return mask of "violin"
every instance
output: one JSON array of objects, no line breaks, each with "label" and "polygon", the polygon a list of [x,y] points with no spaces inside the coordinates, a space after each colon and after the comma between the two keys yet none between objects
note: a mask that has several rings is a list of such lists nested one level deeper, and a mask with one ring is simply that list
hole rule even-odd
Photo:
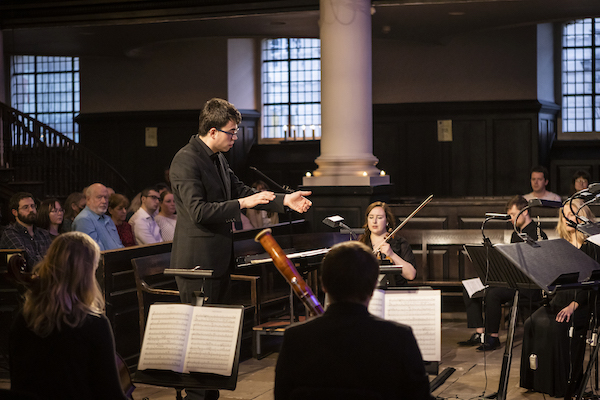
[{"label": "violin", "polygon": [[267,228],[256,234],[255,241],[260,243],[269,254],[278,270],[288,282],[297,296],[309,310],[312,315],[320,315],[324,313],[323,307],[292,263],[288,258],[271,234],[271,229]]},{"label": "violin", "polygon": [[115,353],[115,359],[119,375],[122,390],[128,399],[133,399],[132,394],[136,387],[133,384],[129,369],[126,364],[123,358],[117,353]]}]

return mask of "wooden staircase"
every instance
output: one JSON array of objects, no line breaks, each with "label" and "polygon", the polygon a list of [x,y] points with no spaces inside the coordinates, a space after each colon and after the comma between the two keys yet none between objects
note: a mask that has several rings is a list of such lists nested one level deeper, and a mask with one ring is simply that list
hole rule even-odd
[{"label": "wooden staircase", "polygon": [[47,125],[23,113],[0,102],[0,197],[6,198],[7,194],[26,190],[41,199],[51,197],[63,199],[73,192],[79,191],[94,182],[100,182],[113,189],[130,197],[135,193],[123,176],[110,165],[89,150]]}]

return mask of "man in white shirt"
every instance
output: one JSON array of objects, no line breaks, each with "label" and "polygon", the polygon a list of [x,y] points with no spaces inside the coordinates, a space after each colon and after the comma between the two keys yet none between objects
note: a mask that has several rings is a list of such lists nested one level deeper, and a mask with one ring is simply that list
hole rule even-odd
[{"label": "man in white shirt", "polygon": [[545,189],[548,184],[548,170],[543,166],[535,166],[531,171],[531,176],[530,180],[533,191],[530,193],[522,196],[527,200],[538,198],[538,199],[562,202],[561,196]]},{"label": "man in white shirt", "polygon": [[132,226],[133,232],[137,243],[141,245],[161,242],[162,240],[160,229],[154,219],[154,214],[158,208],[160,199],[159,194],[154,188],[146,188],[141,193],[141,206],[131,218],[129,222]]}]

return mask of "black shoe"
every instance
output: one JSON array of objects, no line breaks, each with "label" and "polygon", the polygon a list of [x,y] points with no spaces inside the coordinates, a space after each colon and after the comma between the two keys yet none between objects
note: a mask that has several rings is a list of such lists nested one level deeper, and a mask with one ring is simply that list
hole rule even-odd
[{"label": "black shoe", "polygon": [[472,334],[472,336],[467,340],[458,342],[459,345],[464,346],[474,346],[481,345],[482,343],[482,338],[483,334],[481,333],[476,332]]},{"label": "black shoe", "polygon": [[500,346],[500,341],[498,337],[486,336],[485,339],[484,343],[480,345],[477,349],[479,351],[490,351],[498,349]]}]

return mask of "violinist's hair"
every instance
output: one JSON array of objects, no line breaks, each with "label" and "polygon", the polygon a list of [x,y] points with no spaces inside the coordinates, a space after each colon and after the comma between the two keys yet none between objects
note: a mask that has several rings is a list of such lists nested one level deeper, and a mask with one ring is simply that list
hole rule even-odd
[{"label": "violinist's hair", "polygon": [[356,241],[348,241],[333,246],[324,258],[322,264],[322,271],[321,278],[323,286],[331,298],[333,302],[364,302],[370,298],[376,286],[379,273],[379,265],[371,249],[364,244]]},{"label": "violinist's hair", "polygon": [[33,272],[37,275],[30,290],[26,293],[23,314],[28,327],[36,334],[41,337],[46,337],[55,330],[60,331],[64,325],[74,328],[82,325],[88,315],[98,315],[104,311],[104,300],[98,283],[95,276],[100,256],[99,245],[84,233],[74,231],[62,234],[55,238],[43,260],[36,265]]},{"label": "violinist's hair", "polygon": [[389,206],[384,202],[378,201],[370,204],[367,208],[365,214],[365,222],[363,226],[364,230],[364,234],[359,238],[359,241],[368,245],[371,245],[370,239],[371,233],[370,229],[368,227],[368,217],[370,213],[375,207],[379,207],[383,208],[386,216],[387,227],[388,233],[394,230],[396,226],[396,219]]}]

